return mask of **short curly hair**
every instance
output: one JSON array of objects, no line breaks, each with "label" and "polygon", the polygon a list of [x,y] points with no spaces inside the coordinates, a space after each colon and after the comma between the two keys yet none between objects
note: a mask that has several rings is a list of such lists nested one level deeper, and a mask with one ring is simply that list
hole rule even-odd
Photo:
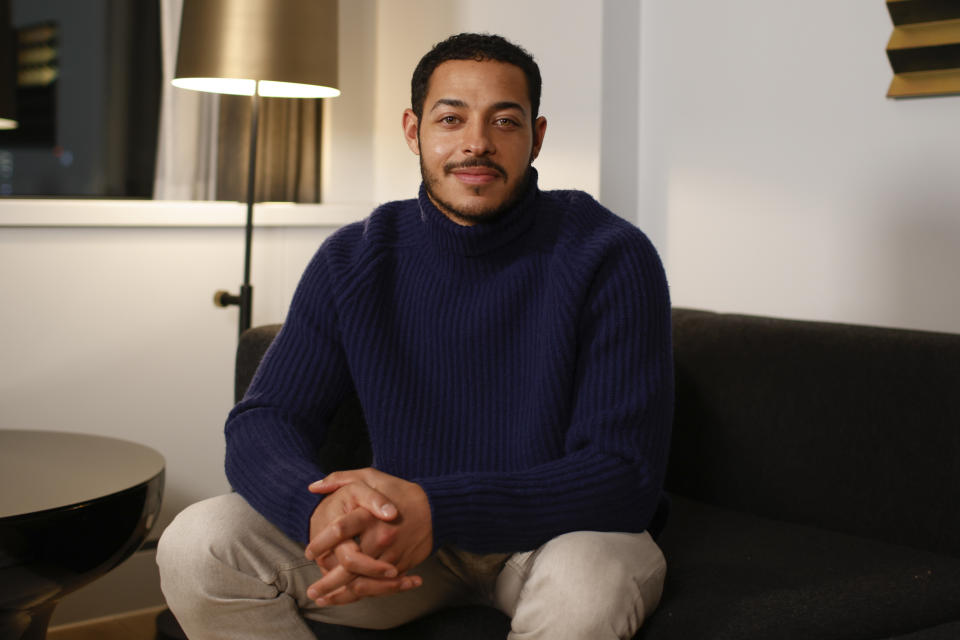
[{"label": "short curly hair", "polygon": [[510,42],[501,36],[489,34],[463,33],[449,37],[436,45],[422,57],[414,71],[411,82],[411,107],[418,120],[422,118],[424,102],[428,91],[430,78],[437,66],[446,61],[455,60],[497,61],[511,64],[520,68],[526,77],[533,121],[537,118],[539,109],[542,81],[539,68],[531,55],[521,47]]}]

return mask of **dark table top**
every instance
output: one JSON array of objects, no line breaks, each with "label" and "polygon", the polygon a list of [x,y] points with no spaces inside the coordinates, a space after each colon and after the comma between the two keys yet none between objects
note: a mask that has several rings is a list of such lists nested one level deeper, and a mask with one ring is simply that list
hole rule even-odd
[{"label": "dark table top", "polygon": [[164,470],[164,459],[158,452],[144,445],[105,436],[50,431],[0,430],[0,518],[19,516],[86,502],[132,488],[149,481]]}]

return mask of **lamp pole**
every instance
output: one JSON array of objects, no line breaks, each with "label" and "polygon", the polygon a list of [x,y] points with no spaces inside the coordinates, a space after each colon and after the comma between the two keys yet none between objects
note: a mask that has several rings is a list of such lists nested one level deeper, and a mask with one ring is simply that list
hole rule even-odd
[{"label": "lamp pole", "polygon": [[253,210],[255,195],[256,164],[259,112],[261,104],[261,98],[257,89],[251,95],[251,124],[249,148],[247,187],[243,281],[239,295],[234,295],[222,290],[218,291],[214,294],[214,301],[217,306],[225,307],[235,305],[239,306],[239,319],[238,334],[242,335],[244,331],[250,328],[252,320],[252,299],[253,289],[251,283],[251,255],[253,228]]}]

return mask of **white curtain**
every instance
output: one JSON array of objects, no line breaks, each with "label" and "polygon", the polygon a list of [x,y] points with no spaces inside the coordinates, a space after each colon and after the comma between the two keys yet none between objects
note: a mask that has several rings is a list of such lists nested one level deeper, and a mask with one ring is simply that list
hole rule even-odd
[{"label": "white curtain", "polygon": [[163,78],[159,137],[153,199],[170,200],[216,200],[217,142],[219,100],[216,94],[180,89],[170,84],[175,71],[181,13],[183,0],[159,0],[160,6]]}]

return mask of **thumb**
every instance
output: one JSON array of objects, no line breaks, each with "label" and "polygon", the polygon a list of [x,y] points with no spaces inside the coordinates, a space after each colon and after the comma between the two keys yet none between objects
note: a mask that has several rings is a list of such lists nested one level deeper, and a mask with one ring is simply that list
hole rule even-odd
[{"label": "thumb", "polygon": [[399,513],[396,507],[385,495],[363,483],[357,483],[349,481],[333,481],[325,478],[310,484],[308,488],[312,493],[321,494],[331,494],[346,487],[351,494],[350,498],[352,503],[359,507],[363,508],[380,520],[387,521],[395,519]]},{"label": "thumb", "polygon": [[384,521],[389,521],[395,519],[398,515],[398,509],[385,495],[365,484],[353,485],[351,488],[357,492],[354,497],[358,506],[364,508],[377,518]]},{"label": "thumb", "polygon": [[363,506],[376,517],[384,521],[389,521],[394,519],[398,516],[398,511],[395,505],[390,502],[385,496],[371,489],[369,500],[361,500],[360,503]]}]

